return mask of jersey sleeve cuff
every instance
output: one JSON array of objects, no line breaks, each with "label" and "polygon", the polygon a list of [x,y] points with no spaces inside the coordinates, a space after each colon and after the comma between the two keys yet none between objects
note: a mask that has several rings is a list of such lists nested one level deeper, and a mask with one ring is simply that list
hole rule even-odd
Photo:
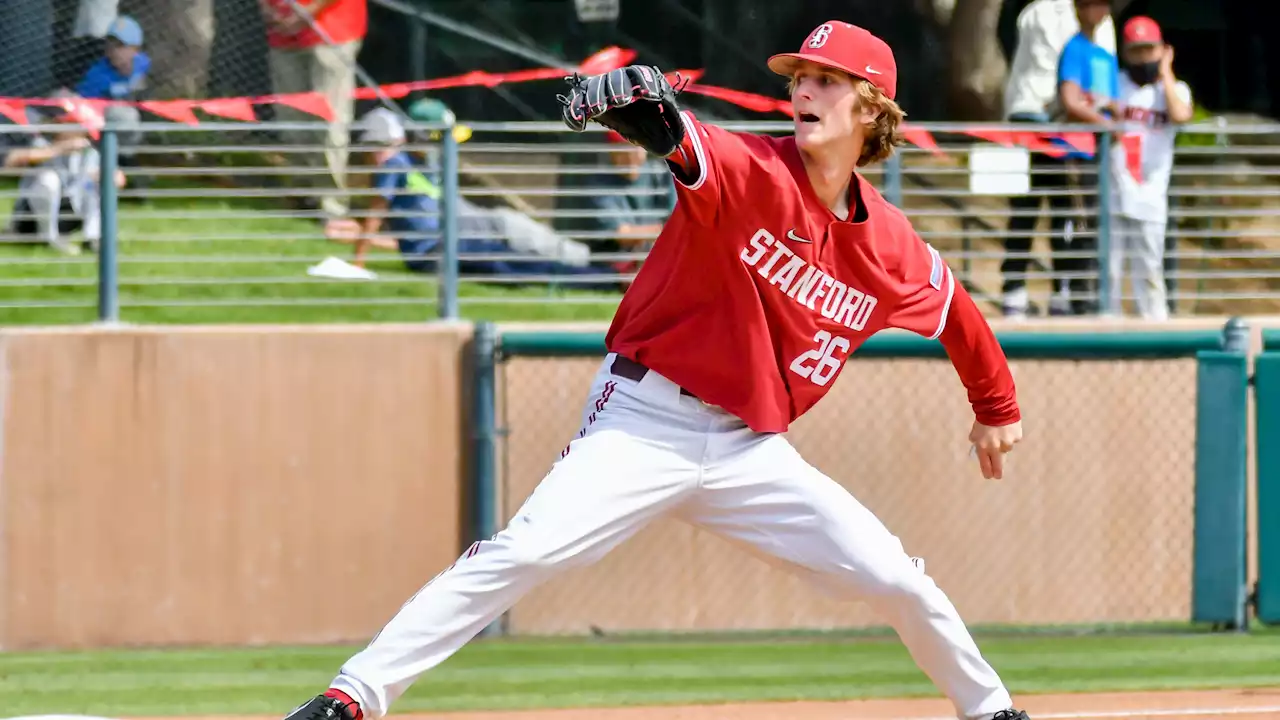
[{"label": "jersey sleeve cuff", "polygon": [[946,327],[955,290],[954,277],[949,267],[942,263],[940,256],[934,248],[929,247],[930,254],[934,256],[935,268],[940,268],[945,275],[946,285],[946,296],[942,306],[939,321],[935,331],[928,339],[940,339]]},{"label": "jersey sleeve cuff", "polygon": [[696,163],[696,168],[680,168],[689,172],[673,172],[673,177],[676,182],[690,190],[698,190],[706,183],[709,171],[709,163],[701,128],[687,111],[681,111],[680,117],[685,129],[685,141],[679,148],[691,159]]}]

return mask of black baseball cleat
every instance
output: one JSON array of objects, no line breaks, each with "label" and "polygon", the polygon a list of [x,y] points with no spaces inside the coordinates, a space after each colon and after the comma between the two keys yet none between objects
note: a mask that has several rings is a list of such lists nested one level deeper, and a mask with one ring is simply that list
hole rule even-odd
[{"label": "black baseball cleat", "polygon": [[991,720],[1030,720],[1030,718],[1026,712],[1014,709],[1010,709],[997,712],[993,715]]},{"label": "black baseball cleat", "polygon": [[324,695],[319,695],[299,706],[286,716],[285,720],[357,720],[357,706],[351,705],[341,699]]}]

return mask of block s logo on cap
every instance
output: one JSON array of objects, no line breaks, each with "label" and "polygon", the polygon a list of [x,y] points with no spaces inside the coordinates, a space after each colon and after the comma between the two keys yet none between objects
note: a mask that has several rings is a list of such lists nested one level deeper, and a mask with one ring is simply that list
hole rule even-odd
[{"label": "block s logo on cap", "polygon": [[809,48],[818,49],[824,46],[832,33],[833,29],[830,24],[824,23],[816,28],[811,35],[807,45]]}]

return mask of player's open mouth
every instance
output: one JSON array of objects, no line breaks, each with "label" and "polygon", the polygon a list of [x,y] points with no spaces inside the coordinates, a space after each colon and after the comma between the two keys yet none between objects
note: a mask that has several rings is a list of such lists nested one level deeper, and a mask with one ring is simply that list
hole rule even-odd
[{"label": "player's open mouth", "polygon": [[806,123],[815,123],[819,121],[819,118],[815,114],[806,112],[800,112],[799,117],[800,121]]}]

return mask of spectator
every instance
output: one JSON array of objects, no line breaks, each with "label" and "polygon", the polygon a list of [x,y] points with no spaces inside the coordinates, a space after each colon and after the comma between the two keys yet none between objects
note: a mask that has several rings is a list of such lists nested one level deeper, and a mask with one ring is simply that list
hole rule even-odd
[{"label": "spectator", "polygon": [[[274,92],[281,94],[320,92],[327,100],[335,115],[324,139],[324,163],[328,171],[327,180],[322,173],[303,174],[299,181],[314,189],[335,189],[343,192],[302,199],[300,205],[308,209],[320,209],[330,217],[344,217],[348,206],[346,173],[349,126],[353,117],[356,60],[367,31],[367,0],[259,0],[266,21],[270,68]],[[292,122],[315,122],[316,118],[288,107],[276,105],[277,120]],[[286,133],[286,140],[299,144],[314,145],[318,143],[311,131]],[[296,156],[310,170],[320,170],[321,160],[317,153],[308,151]],[[296,11],[294,6],[302,6],[305,14]]]},{"label": "spectator", "polygon": [[1136,16],[1125,24],[1123,34],[1123,72],[1119,79],[1118,104],[1124,118],[1119,128],[1120,138],[1111,158],[1112,200],[1111,246],[1109,260],[1110,290],[1105,309],[1107,314],[1121,315],[1121,292],[1125,259],[1131,266],[1133,292],[1138,313],[1147,320],[1165,320],[1169,316],[1163,269],[1168,191],[1172,168],[1177,125],[1191,120],[1193,113],[1191,88],[1175,76],[1173,69],[1173,48],[1164,44],[1159,26],[1150,17]]},{"label": "spectator", "polygon": [[[1059,59],[1068,42],[1081,31],[1081,26],[1074,0],[1034,0],[1017,16],[1017,43],[1004,95],[1006,120],[1010,122],[1047,123],[1057,99]],[[1040,193],[1062,193],[1068,186],[1065,159],[1042,153],[1032,153],[1031,158],[1031,194],[1012,198],[1010,205],[1015,214],[1009,218],[1005,243],[1006,257],[1001,267],[1004,278],[1004,315],[1015,318],[1025,317],[1029,304],[1026,283],[1033,233],[1045,196]],[[1050,234],[1055,248],[1061,243],[1072,207],[1069,198],[1061,194],[1047,196],[1051,213]],[[1109,13],[1092,33],[1098,45],[1115,54],[1115,37],[1113,21]],[[1053,259],[1055,271],[1059,269],[1056,254]]]},{"label": "spectator", "polygon": [[[3,158],[4,168],[32,168],[20,179],[18,196],[10,220],[10,231],[15,234],[33,236],[62,252],[74,255],[80,253],[80,247],[71,243],[65,236],[82,229],[86,242],[96,251],[100,237],[99,154],[75,118],[65,113],[54,117],[52,122],[64,124],[51,140],[35,135],[28,147],[11,147]],[[119,187],[125,184],[124,171],[117,171],[115,181]]]},{"label": "spectator", "polygon": [[676,196],[671,174],[659,163],[648,158],[645,150],[630,144],[615,131],[607,131],[605,136],[612,149],[607,154],[606,167],[599,172],[582,175],[576,189],[591,191],[563,198],[562,207],[574,211],[574,217],[562,220],[561,227],[589,242],[594,252],[612,258],[604,261],[604,269],[623,274],[635,273],[643,262],[639,258],[622,256],[646,252],[660,231],[663,223],[674,208]]},{"label": "spectator", "polygon": [[[89,68],[75,89],[75,94],[85,98],[121,101],[136,101],[144,98],[147,87],[147,77],[151,64],[150,56],[140,49],[143,43],[143,30],[135,20],[128,16],[119,16],[109,25],[105,38],[104,55]],[[137,129],[141,119],[138,108],[127,105],[110,105],[105,110],[105,119],[117,127],[126,129],[119,134],[121,166],[136,165],[136,154],[133,150],[141,141],[141,134]]]},{"label": "spectator", "polygon": [[91,66],[74,90],[80,97],[113,100],[135,100],[145,90],[151,61],[147,53],[141,50],[143,42],[143,30],[135,20],[128,16],[118,16],[109,27],[105,39],[104,56]]},{"label": "spectator", "polygon": [[[384,223],[391,233],[407,267],[415,272],[434,272],[435,264],[428,256],[441,251],[440,203],[442,191],[426,170],[403,149],[406,136],[404,126],[396,114],[385,108],[379,108],[362,117],[360,143],[377,146],[370,154],[369,163],[377,168],[372,184],[378,192],[370,201],[369,213],[360,229],[355,252],[355,266],[363,267],[368,247],[380,236]],[[458,198],[459,255],[486,254],[489,258],[460,260],[460,271],[468,274],[509,276],[590,274],[598,271],[589,267],[589,249],[580,243],[563,238],[547,227],[522,214],[506,208],[485,209]]]},{"label": "spectator", "polygon": [[[1070,122],[1109,127],[1115,114],[1115,102],[1118,91],[1118,63],[1116,55],[1095,41],[1098,28],[1111,13],[1111,0],[1075,0],[1081,31],[1068,42],[1059,61],[1058,80],[1058,99],[1054,118]],[[1055,253],[1055,295],[1051,300],[1051,309],[1080,316],[1094,312],[1099,306],[1094,279],[1096,275],[1096,194],[1098,173],[1107,169],[1099,168],[1095,154],[1075,149],[1063,139],[1054,142],[1065,150],[1074,213],[1067,221]]]},{"label": "spectator", "polygon": [[[611,131],[606,136],[617,148],[610,154],[611,162],[617,171],[599,176],[602,193],[591,197],[592,204],[600,211],[594,218],[598,230],[611,236],[596,248],[599,252],[642,253],[649,249],[675,205],[676,193],[670,171],[655,162],[650,162],[645,150],[630,144],[618,133]],[[624,259],[613,263],[613,269],[623,273],[636,273],[642,261],[638,259]]]}]

